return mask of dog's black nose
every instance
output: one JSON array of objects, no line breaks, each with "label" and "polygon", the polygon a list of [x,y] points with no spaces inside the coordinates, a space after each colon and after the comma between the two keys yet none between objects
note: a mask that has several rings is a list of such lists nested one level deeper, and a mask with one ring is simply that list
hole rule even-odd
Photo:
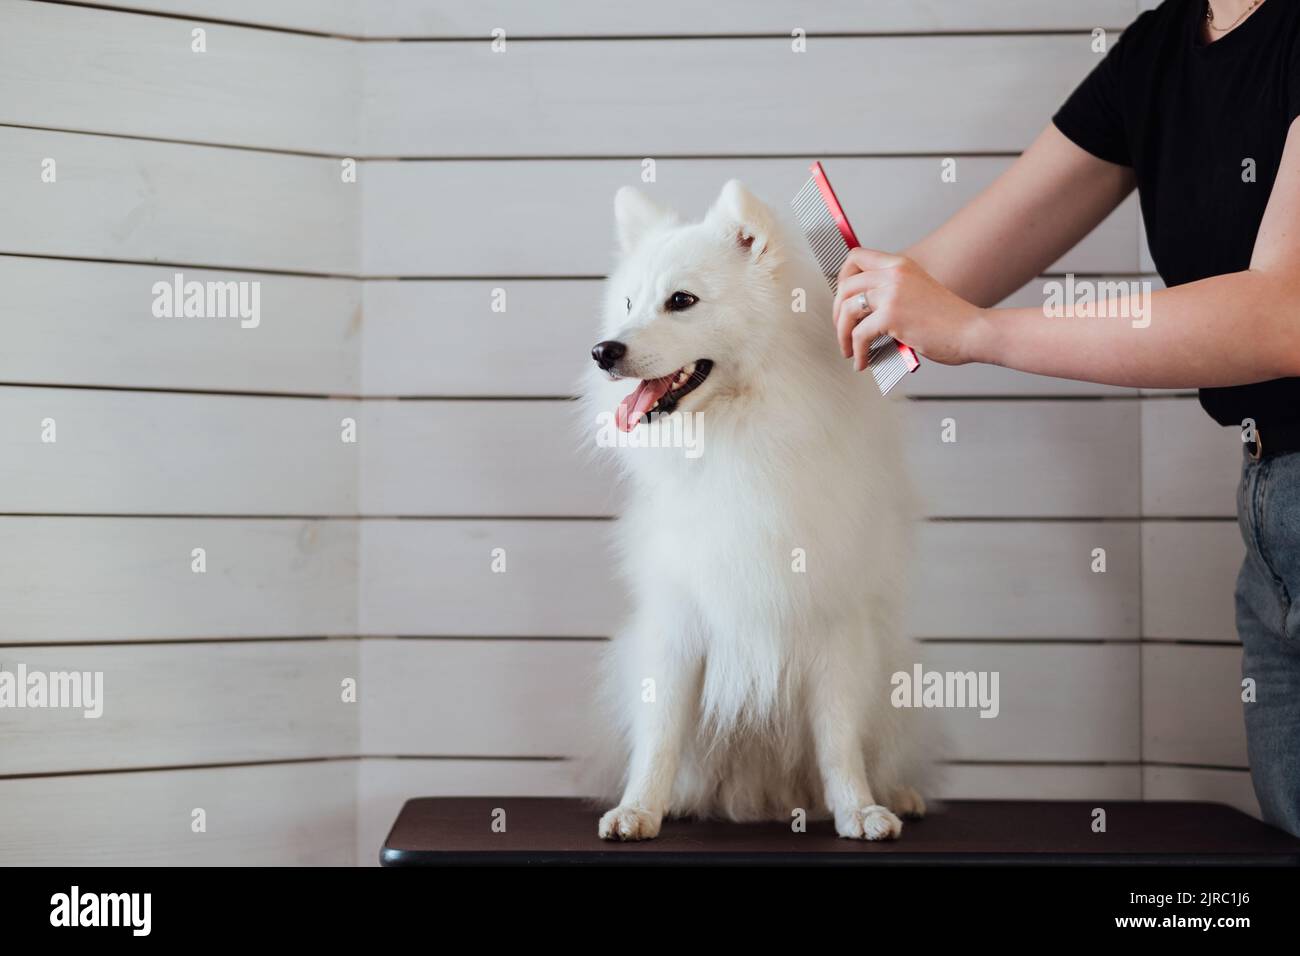
[{"label": "dog's black nose", "polygon": [[627,348],[622,342],[610,340],[597,343],[592,349],[591,355],[602,370],[608,370],[626,354]]}]

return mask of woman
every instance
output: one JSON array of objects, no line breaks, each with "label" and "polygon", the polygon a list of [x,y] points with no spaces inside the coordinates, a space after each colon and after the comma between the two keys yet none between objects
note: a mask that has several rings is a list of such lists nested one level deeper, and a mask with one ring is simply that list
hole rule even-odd
[{"label": "woman", "polygon": [[[870,341],[885,331],[941,364],[981,362],[1047,375],[1122,386],[1200,389],[1201,405],[1220,424],[1242,427],[1245,457],[1238,501],[1239,524],[1248,550],[1236,590],[1237,624],[1243,647],[1243,675],[1256,681],[1258,701],[1244,705],[1253,783],[1266,820],[1300,836],[1300,383],[1300,123],[1300,3],[1278,0],[1168,0],[1137,19],[1053,118],[1053,122],[1007,172],[940,228],[900,256],[856,249],[841,274],[834,318],[843,351],[862,370]],[[1136,186],[1156,267],[1168,288],[1150,295],[1149,324],[1128,319],[1144,304],[1115,302],[1111,318],[1045,318],[1043,309],[991,309],[1048,267],[1110,213]]]}]

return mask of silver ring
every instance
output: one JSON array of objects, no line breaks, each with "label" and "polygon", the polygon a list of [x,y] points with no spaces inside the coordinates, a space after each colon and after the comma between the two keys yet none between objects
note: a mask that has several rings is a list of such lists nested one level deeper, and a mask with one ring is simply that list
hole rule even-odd
[{"label": "silver ring", "polygon": [[871,309],[868,298],[867,293],[863,292],[858,297],[859,310],[864,313],[869,313]]}]

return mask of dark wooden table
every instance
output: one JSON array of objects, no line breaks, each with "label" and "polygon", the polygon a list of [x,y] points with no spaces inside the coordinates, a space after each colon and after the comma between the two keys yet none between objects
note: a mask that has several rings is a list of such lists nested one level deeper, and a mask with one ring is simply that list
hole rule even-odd
[{"label": "dark wooden table", "polygon": [[[668,820],[656,840],[625,844],[600,841],[595,833],[601,809],[581,799],[496,797],[412,799],[405,804],[380,853],[386,866],[437,865],[556,864],[808,863],[837,865],[922,864],[1063,864],[1300,865],[1300,840],[1224,805],[1194,802],[1018,801],[947,801],[922,821],[906,821],[901,840],[873,843],[837,838],[830,821],[809,821],[805,833],[794,833],[788,824],[742,824]],[[1106,811],[1106,832],[1092,831],[1093,812],[1098,806]],[[497,809],[504,811],[505,832],[492,829]]]}]

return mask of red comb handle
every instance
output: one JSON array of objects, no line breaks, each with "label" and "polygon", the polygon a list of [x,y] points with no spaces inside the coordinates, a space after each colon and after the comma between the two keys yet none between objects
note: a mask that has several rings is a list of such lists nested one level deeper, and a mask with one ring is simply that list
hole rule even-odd
[{"label": "red comb handle", "polygon": [[844,212],[838,201],[820,162],[814,162],[811,167],[811,172],[826,205],[835,220],[847,246],[851,249],[861,246]]},{"label": "red comb handle", "polygon": [[[810,168],[812,176],[830,213],[834,219],[845,242],[849,249],[859,248],[860,244],[839,202],[820,162],[814,162]],[[897,342],[898,349],[908,364],[910,372],[919,368],[920,362],[914,350],[905,344]]]}]

